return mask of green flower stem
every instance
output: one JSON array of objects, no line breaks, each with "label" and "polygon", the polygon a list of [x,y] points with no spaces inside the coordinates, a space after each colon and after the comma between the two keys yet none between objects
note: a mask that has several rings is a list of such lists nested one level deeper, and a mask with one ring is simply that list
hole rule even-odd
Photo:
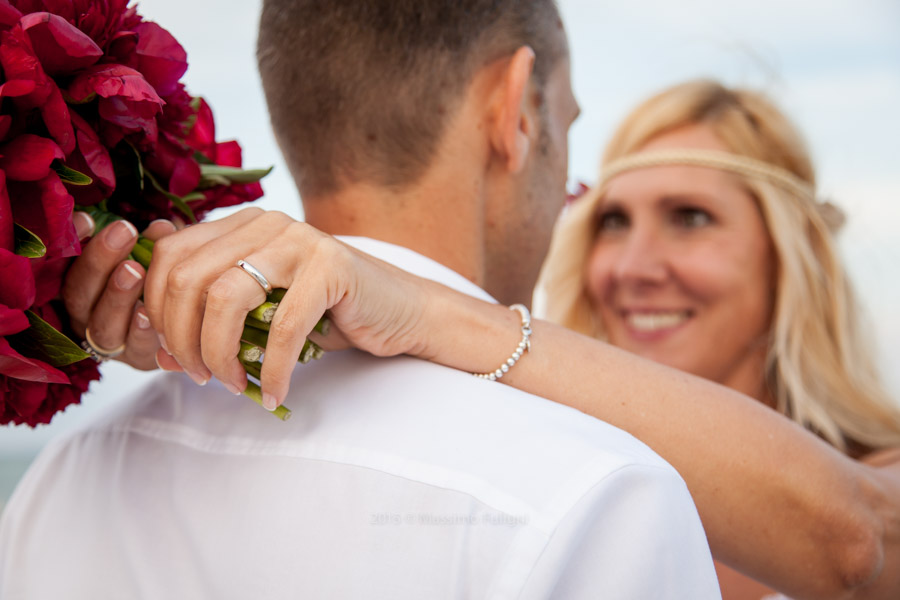
[{"label": "green flower stem", "polygon": [[276,304],[280,302],[284,297],[287,291],[286,289],[282,288],[277,288],[272,291],[267,297],[267,301]]},{"label": "green flower stem", "polygon": [[143,266],[145,270],[148,269],[152,258],[152,251],[139,243],[136,243],[131,252],[133,259]]},{"label": "green flower stem", "polygon": [[241,342],[238,357],[241,362],[256,362],[260,360],[262,356],[262,349],[255,345],[245,342]]},{"label": "green flower stem", "polygon": [[278,303],[275,303],[267,301],[262,304],[251,311],[247,316],[267,324],[271,323],[276,311],[278,307]]},{"label": "green flower stem", "polygon": [[[268,332],[249,325],[245,324],[241,337],[242,341],[250,345],[263,349],[267,346]],[[324,350],[313,342],[307,338],[297,360],[302,364],[306,364],[312,360],[317,360],[324,356]]]},{"label": "green flower stem", "polygon": [[[287,290],[279,288],[267,296],[267,301],[248,314],[241,338],[241,348],[238,356],[248,375],[260,379],[261,371],[260,360],[266,347],[270,325],[278,308],[278,304],[284,297]],[[131,252],[131,257],[146,269],[150,266],[155,242],[139,235],[138,239]],[[306,339],[297,361],[302,364],[321,358],[324,354],[324,350],[313,342]],[[262,405],[261,388],[249,379],[244,394],[258,404]],[[327,335],[330,328],[330,321],[324,316],[315,324],[314,331],[322,335]],[[290,418],[291,412],[287,407],[281,406],[272,413],[284,422]]]},{"label": "green flower stem", "polygon": [[248,316],[245,320],[245,325],[249,326],[261,331],[268,332],[270,329],[270,323],[263,321],[248,315]]},{"label": "green flower stem", "polygon": [[241,362],[247,372],[247,374],[259,380],[261,379],[261,363],[257,362],[252,362],[241,360]]},{"label": "green flower stem", "polygon": [[266,346],[268,336],[267,332],[245,324],[242,332],[241,339],[242,341],[253,345],[259,348],[264,349]]},{"label": "green flower stem", "polygon": [[[243,393],[246,396],[261,406],[263,406],[262,401],[262,394],[261,389],[258,384],[248,380],[247,386]],[[283,421],[287,421],[292,415],[291,410],[282,405],[272,411],[272,414]]]},{"label": "green flower stem", "polygon": [[317,360],[324,356],[324,350],[312,341],[307,339],[305,342],[300,354],[300,358],[298,360],[301,364],[305,364],[312,360]]},{"label": "green flower stem", "polygon": [[323,336],[327,336],[329,332],[330,328],[330,320],[326,317],[322,316],[314,327],[314,331],[318,333]]}]

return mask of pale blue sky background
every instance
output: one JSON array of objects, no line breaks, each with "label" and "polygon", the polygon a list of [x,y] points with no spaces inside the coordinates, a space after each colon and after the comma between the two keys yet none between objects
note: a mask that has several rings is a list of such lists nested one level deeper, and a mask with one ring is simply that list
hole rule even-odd
[{"label": "pale blue sky background", "polygon": [[[822,193],[847,209],[850,219],[842,240],[844,254],[875,324],[885,375],[896,395],[900,396],[900,246],[900,96],[900,2],[893,0],[638,0],[611,2],[598,0],[564,0],[560,3],[571,42],[574,87],[583,111],[570,136],[571,178],[593,182],[600,150],[615,125],[634,104],[664,86],[688,78],[703,76],[767,90],[806,131],[819,171]],[[192,93],[204,95],[214,109],[220,139],[237,138],[243,146],[246,166],[277,166],[264,183],[267,195],[259,205],[301,217],[299,201],[270,132],[255,68],[254,49],[259,0],[143,0],[140,12],[169,29],[186,48],[191,66],[185,79]],[[94,386],[85,401],[38,430],[0,428],[0,457],[31,456],[46,440],[86,420],[147,380],[148,376],[111,363],[104,366],[105,380]]]}]

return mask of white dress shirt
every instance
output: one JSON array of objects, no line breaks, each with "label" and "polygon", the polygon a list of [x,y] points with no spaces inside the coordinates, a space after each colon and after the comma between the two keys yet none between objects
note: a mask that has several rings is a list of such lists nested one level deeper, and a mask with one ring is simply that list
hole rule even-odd
[{"label": "white dress shirt", "polygon": [[[487,598],[684,599],[719,598],[718,587],[705,535],[686,486],[671,466],[630,435],[575,410],[471,375],[408,357],[382,359],[347,350],[296,368],[287,402],[293,419],[283,423],[245,398],[232,396],[214,381],[202,389],[180,374],[165,375],[88,428],[50,444],[23,478],[0,522],[0,597],[4,600],[136,598],[237,599],[391,599]],[[485,291],[441,265],[407,249],[365,238],[342,238],[349,243],[399,267],[491,302]]]}]

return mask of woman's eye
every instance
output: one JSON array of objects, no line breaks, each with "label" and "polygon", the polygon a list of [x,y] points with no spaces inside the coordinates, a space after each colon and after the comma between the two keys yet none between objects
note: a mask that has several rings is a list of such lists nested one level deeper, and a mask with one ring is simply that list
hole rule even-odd
[{"label": "woman's eye", "polygon": [[598,224],[598,233],[614,231],[623,229],[628,226],[628,220],[624,213],[617,211],[611,211],[599,215],[597,222]]},{"label": "woman's eye", "polygon": [[683,208],[675,211],[673,217],[674,224],[687,228],[697,228],[712,224],[712,217],[705,211],[693,208]]}]

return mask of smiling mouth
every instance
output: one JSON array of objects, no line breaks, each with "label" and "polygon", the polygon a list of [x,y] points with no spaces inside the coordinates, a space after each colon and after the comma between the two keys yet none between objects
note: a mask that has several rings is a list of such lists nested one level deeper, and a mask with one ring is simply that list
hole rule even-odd
[{"label": "smiling mouth", "polygon": [[652,333],[672,329],[684,323],[692,316],[690,311],[663,311],[658,312],[625,312],[624,319],[628,327],[636,332],[645,333]]}]

